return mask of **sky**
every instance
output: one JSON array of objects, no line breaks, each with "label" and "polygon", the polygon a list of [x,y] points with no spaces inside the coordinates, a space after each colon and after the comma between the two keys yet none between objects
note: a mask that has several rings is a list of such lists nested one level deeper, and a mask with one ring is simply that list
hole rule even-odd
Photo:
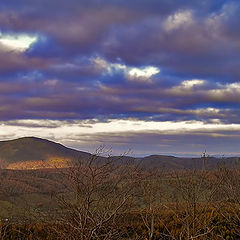
[{"label": "sky", "polygon": [[236,0],[110,0],[1,0],[0,5],[0,140],[7,140],[25,136],[35,136],[49,139],[80,150],[93,152],[100,144],[112,148],[114,152],[121,153],[130,150],[132,155],[166,154],[192,156],[198,156],[205,151],[211,155],[240,155],[240,14],[240,1]]}]

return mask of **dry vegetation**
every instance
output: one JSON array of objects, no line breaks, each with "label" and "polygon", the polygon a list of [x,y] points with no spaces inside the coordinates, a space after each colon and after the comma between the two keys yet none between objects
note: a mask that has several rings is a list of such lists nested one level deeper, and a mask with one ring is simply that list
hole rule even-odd
[{"label": "dry vegetation", "polygon": [[[105,160],[99,156],[103,153],[103,149],[99,149],[97,153],[89,158],[88,161],[77,161],[66,169],[23,171],[2,170],[0,177],[1,178],[0,187],[1,204],[8,201],[9,205],[18,202],[24,214],[9,218],[2,216],[0,227],[1,239],[78,239],[82,240],[115,239],[155,240],[160,239],[240,239],[240,172],[237,167],[229,169],[222,165],[217,169],[207,171],[204,166],[202,170],[175,170],[157,169],[150,171],[142,170],[140,166],[133,165],[121,159],[109,158]],[[27,200],[32,193],[48,195],[48,202],[40,201],[38,196],[34,203],[32,196]],[[20,205],[22,197],[26,198]],[[12,208],[13,213],[16,208]]]}]

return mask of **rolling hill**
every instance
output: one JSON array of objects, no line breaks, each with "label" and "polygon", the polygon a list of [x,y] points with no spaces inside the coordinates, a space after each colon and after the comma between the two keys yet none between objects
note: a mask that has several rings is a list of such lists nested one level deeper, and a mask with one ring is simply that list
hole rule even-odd
[{"label": "rolling hill", "polygon": [[[17,170],[36,169],[60,167],[67,167],[70,163],[79,159],[88,159],[92,154],[68,148],[60,144],[44,139],[33,137],[25,137],[7,141],[0,141],[0,167],[3,169],[12,169]],[[141,158],[136,158],[125,156],[119,161],[120,157],[111,157],[119,163],[126,161],[131,164],[140,164],[144,168],[151,168],[180,169],[184,168],[189,169],[201,169],[203,166],[203,160],[200,158],[185,158],[162,155],[152,155]],[[208,157],[206,160],[206,169],[212,169],[222,163],[222,158]],[[227,166],[233,165],[239,162],[239,157],[233,157],[231,158],[225,158],[224,161]]]},{"label": "rolling hill", "polygon": [[27,169],[50,168],[55,166],[62,167],[67,166],[68,163],[79,158],[88,158],[91,154],[84,152],[79,151],[68,148],[58,143],[53,142],[48,140],[34,137],[26,137],[8,141],[0,141],[0,163],[1,168],[12,169]]}]

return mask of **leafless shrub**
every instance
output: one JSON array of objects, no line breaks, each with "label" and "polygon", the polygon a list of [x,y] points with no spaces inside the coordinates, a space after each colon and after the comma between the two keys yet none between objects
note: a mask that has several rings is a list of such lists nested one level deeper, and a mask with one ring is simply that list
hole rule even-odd
[{"label": "leafless shrub", "polygon": [[236,165],[231,168],[226,167],[225,163],[223,162],[219,169],[219,170],[216,174],[216,176],[220,179],[222,179],[221,192],[220,191],[222,201],[222,205],[219,214],[221,217],[222,222],[227,223],[229,227],[232,231],[232,235],[239,238],[240,236],[240,187],[239,189],[240,183],[240,170],[239,165],[237,162]]},{"label": "leafless shrub", "polygon": [[172,190],[172,200],[168,202],[176,204],[167,204],[166,206],[171,210],[173,215],[173,219],[176,225],[180,225],[179,230],[173,233],[169,231],[169,236],[171,236],[171,239],[213,239],[215,226],[212,224],[220,205],[216,196],[222,181],[222,180],[215,177],[212,171],[206,171],[204,168],[202,171],[192,170],[176,171],[169,181],[169,186]]},{"label": "leafless shrub", "polygon": [[83,240],[100,239],[121,239],[122,233],[119,224],[120,224],[119,220],[124,212],[129,209],[132,204],[133,198],[135,194],[135,187],[141,177],[141,174],[138,170],[136,165],[132,165],[125,162],[118,163],[121,161],[121,157],[117,159],[110,156],[103,158],[101,156],[104,152],[104,148],[99,148],[95,154],[91,156],[88,160],[78,161],[65,171],[70,183],[69,196],[63,195],[57,198],[62,211],[61,218],[57,226],[61,226],[59,237],[63,239],[79,239]]}]

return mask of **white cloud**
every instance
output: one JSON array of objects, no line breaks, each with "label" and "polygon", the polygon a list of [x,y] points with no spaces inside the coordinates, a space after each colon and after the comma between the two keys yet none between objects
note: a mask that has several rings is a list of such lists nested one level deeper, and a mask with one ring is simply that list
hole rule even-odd
[{"label": "white cloud", "polygon": [[[231,149],[223,149],[232,153],[236,145],[232,147],[227,144],[229,137],[239,138],[240,124],[232,124],[222,123],[216,119],[210,123],[199,121],[181,121],[177,122],[171,121],[148,121],[128,119],[124,120],[115,120],[117,119],[106,122],[90,121],[69,121],[47,120],[22,120],[6,122],[1,122],[0,127],[0,140],[7,140],[27,136],[32,136],[44,138],[59,142],[78,149],[92,152],[97,147],[102,144],[106,144],[106,146],[116,147],[120,150],[125,151],[130,148],[136,153],[141,153],[148,154],[161,151],[170,152],[177,152],[185,150],[184,154],[190,150],[196,151],[201,151],[201,149],[208,149],[211,147],[203,140],[209,137],[224,137],[220,140],[226,142],[226,147]],[[192,142],[193,145],[189,145],[189,139],[182,141],[185,136],[196,136],[196,142]],[[169,147],[163,148],[164,139],[172,139],[173,143],[169,142]],[[149,134],[159,135],[159,138],[144,138]],[[201,146],[194,147],[200,140]],[[230,132],[239,133],[232,136]],[[219,140],[216,140],[216,144],[219,144]],[[207,109],[211,112],[216,110]],[[132,140],[131,136],[136,136]],[[176,140],[178,135],[180,139]],[[206,136],[202,140],[202,136]]]},{"label": "white cloud", "polygon": [[206,82],[204,80],[194,79],[190,80],[186,80],[181,83],[181,86],[184,88],[192,88],[196,86],[202,85]]},{"label": "white cloud", "polygon": [[94,65],[95,63],[96,68],[100,69],[106,72],[108,73],[106,74],[112,74],[117,71],[125,71],[127,68],[127,66],[123,64],[117,63],[110,63],[104,59],[100,57],[95,57],[97,58],[92,58],[91,60]]},{"label": "white cloud", "polygon": [[160,71],[160,69],[156,67],[150,66],[142,68],[129,68],[128,72],[127,70],[127,75],[130,80],[134,80],[147,81],[151,81],[151,77],[159,73]]},{"label": "white cloud", "polygon": [[220,85],[219,84],[219,89],[213,89],[208,91],[208,94],[210,98],[212,98],[222,100],[234,100],[235,98],[235,101],[240,99],[240,83],[230,83],[232,84]]},{"label": "white cloud", "polygon": [[7,49],[19,51],[24,51],[29,48],[31,44],[37,40],[37,38],[36,36],[32,36],[25,34],[6,34],[0,33],[0,44],[1,44],[7,48]]},{"label": "white cloud", "polygon": [[220,111],[220,109],[214,108],[208,107],[210,108],[200,108],[195,110],[195,112],[200,114],[211,113],[219,113]]},{"label": "white cloud", "polygon": [[171,31],[179,28],[183,26],[187,26],[193,23],[193,15],[191,11],[190,10],[187,10],[183,11],[179,11],[175,13],[174,14],[169,16],[164,23],[164,27],[166,31]]},{"label": "white cloud", "polygon": [[95,58],[93,58],[92,61],[96,66],[97,68],[101,69],[107,73],[108,74],[113,74],[116,72],[123,72],[128,80],[133,81],[143,81],[150,82],[152,81],[152,77],[160,72],[160,69],[156,67],[152,66],[147,66],[138,68],[136,67],[130,67],[126,65],[119,63],[110,63],[106,61],[106,60],[99,57]]},{"label": "white cloud", "polygon": [[192,94],[194,89],[203,86],[206,82],[205,80],[197,79],[194,79],[190,80],[186,80],[182,82],[181,83],[180,85],[172,87],[172,88],[166,90],[166,92],[170,93],[171,94],[183,95],[183,96],[187,94]]},{"label": "white cloud", "polygon": [[194,95],[198,94],[200,96],[207,97],[207,98],[215,101],[215,100],[227,102],[232,101],[232,102],[236,102],[240,100],[240,83],[238,83],[238,82],[225,84],[217,83],[213,86],[210,88],[211,85],[208,85],[208,82],[204,80],[197,79],[193,79],[191,80],[187,80],[182,82],[178,85],[165,90],[165,93],[184,97],[185,96],[190,95]]},{"label": "white cloud", "polygon": [[[0,124],[0,137],[9,134],[13,134],[17,137],[33,135],[37,136],[46,137],[53,136],[57,139],[68,138],[74,138],[78,135],[85,134],[111,133],[138,132],[147,132],[151,131],[155,132],[160,131],[168,134],[173,133],[175,134],[180,133],[193,132],[203,130],[207,131],[228,130],[235,130],[240,131],[240,124],[209,123],[207,123],[200,121],[181,121],[177,122],[171,121],[151,121],[135,120],[128,119],[124,120],[110,120],[107,122],[97,122],[97,119],[95,122],[83,121],[76,121],[72,122],[55,120],[18,120],[14,126],[14,122],[9,123],[7,122]],[[206,113],[207,112],[217,112],[217,109],[206,109]],[[205,111],[203,109],[200,111]]]}]

